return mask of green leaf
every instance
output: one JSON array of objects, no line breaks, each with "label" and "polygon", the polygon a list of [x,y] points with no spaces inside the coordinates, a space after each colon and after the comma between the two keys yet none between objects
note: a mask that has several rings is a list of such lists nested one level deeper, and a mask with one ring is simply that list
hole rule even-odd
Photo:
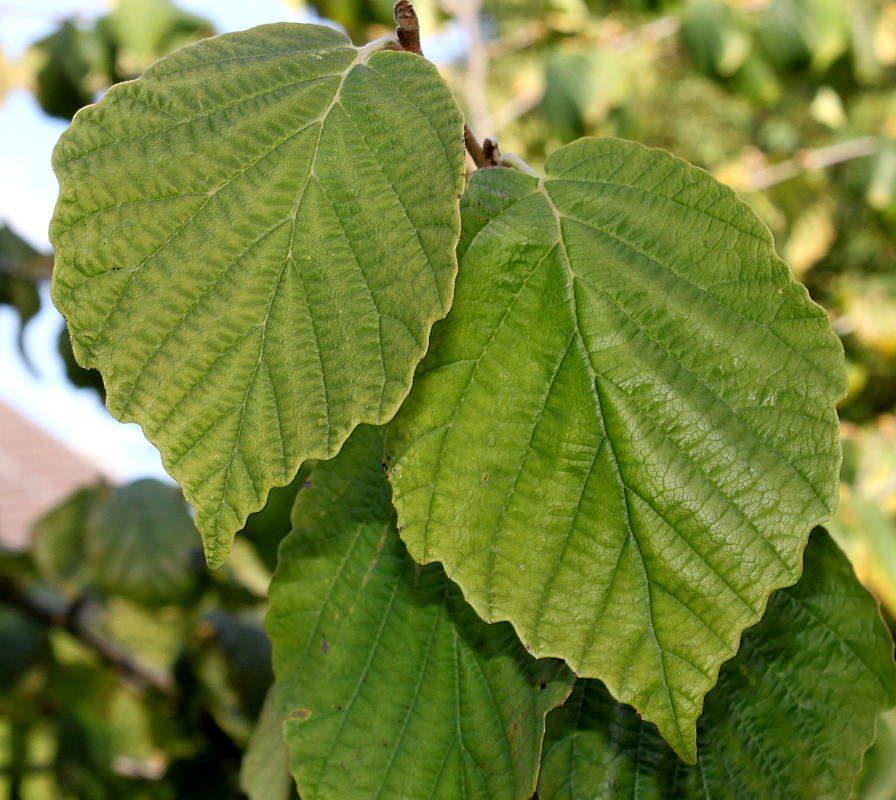
[{"label": "green leaf", "polygon": [[223,653],[227,680],[237,697],[241,711],[252,720],[256,719],[260,713],[273,679],[271,667],[271,646],[262,626],[260,616],[251,613],[233,614],[215,608],[206,617],[214,630],[217,642]]},{"label": "green leaf", "polygon": [[89,486],[76,491],[55,508],[46,513],[35,522],[32,531],[32,552],[35,563],[42,578],[53,586],[73,598],[81,595],[92,577],[85,553],[85,529],[87,520],[92,510],[100,506],[108,490],[102,486]]},{"label": "green leaf", "polygon": [[589,44],[583,52],[554,51],[546,60],[544,77],[545,89],[540,105],[554,133],[566,140],[577,138],[603,121],[612,107],[627,98],[630,87],[624,82],[617,55],[595,48]]},{"label": "green leaf", "polygon": [[642,722],[631,708],[614,702],[599,681],[580,681],[566,705],[550,715],[538,792],[540,800],[573,800],[655,798],[686,800],[722,800],[742,798],[786,798],[790,800],[839,800],[849,797],[865,752],[874,737],[875,719],[882,710],[896,704],[896,667],[893,663],[893,643],[881,620],[875,601],[857,581],[847,560],[821,529],[813,537],[805,554],[805,574],[796,586],[774,593],[763,621],[745,633],[738,656],[722,668],[717,687],[707,695],[705,711],[698,725],[699,756],[696,768],[682,763],[649,723]]},{"label": "green leaf", "polygon": [[5,694],[10,693],[29,670],[41,661],[48,659],[50,650],[46,627],[23,614],[11,606],[0,604],[0,693]]},{"label": "green leaf", "polygon": [[289,756],[284,737],[282,721],[277,713],[274,687],[271,687],[266,697],[255,729],[243,757],[240,772],[240,787],[250,800],[289,800],[296,797],[294,783],[289,770]]},{"label": "green leaf", "polygon": [[58,255],[52,297],[68,320],[78,361],[103,373],[111,412],[121,420],[138,421],[193,505],[210,564],[219,565],[248,514],[263,506],[270,487],[288,484],[304,459],[332,457],[357,423],[389,421],[408,391],[414,368],[426,350],[430,326],[448,311],[456,268],[454,248],[459,232],[458,197],[464,165],[460,115],[451,93],[432,65],[412,54],[353,48],[343,34],[318,26],[277,24],[203,41],[153,65],[140,80],[114,87],[99,104],[84,110],[61,138],[53,158],[62,189],[50,231]]},{"label": "green leaf", "polygon": [[34,94],[43,111],[50,115],[70,120],[79,109],[91,102],[96,92],[110,81],[103,67],[107,59],[103,57],[109,45],[96,30],[81,30],[70,20],[66,20],[52,34],[30,46],[25,61],[25,69],[33,75]]},{"label": "green leaf", "polygon": [[101,19],[97,26],[115,46],[116,56],[115,70],[120,76],[135,77],[155,60],[183,46],[212,35],[214,31],[211,21],[179,8],[169,0],[118,0],[108,15]]},{"label": "green leaf", "polygon": [[292,769],[302,800],[345,800],[401,797],[442,799],[529,800],[534,790],[546,712],[564,700],[573,677],[559,661],[537,661],[525,652],[508,624],[489,626],[479,620],[437,564],[421,568],[411,560],[395,531],[390,488],[381,468],[383,448],[382,430],[359,428],[336,459],[316,466],[309,487],[299,493],[294,512],[294,530],[282,543],[278,568],[271,586],[267,628],[272,641],[279,713],[284,719]]},{"label": "green leaf", "polygon": [[850,43],[849,7],[845,3],[826,0],[774,0],[764,12],[757,33],[758,40],[768,57],[779,69],[792,71],[807,67],[818,73],[824,72],[847,51]]},{"label": "green leaf", "polygon": [[563,657],[580,676],[602,678],[617,699],[633,704],[687,760],[695,757],[695,722],[722,663],[735,655],[742,630],[759,620],[770,592],[796,581],[810,527],[828,518],[835,503],[840,454],[834,401],[843,394],[842,352],[825,316],[774,253],[770,234],[750,209],[711,177],[664,152],[621,141],[590,139],[561,148],[546,161],[547,181],[504,168],[477,172],[462,202],[464,229],[459,254],[462,266],[452,313],[436,331],[409,398],[391,426],[388,446],[399,521],[411,554],[423,563],[439,559],[484,620],[510,620],[536,655]]},{"label": "green leaf", "polygon": [[86,525],[85,553],[96,583],[103,590],[148,607],[187,603],[196,598],[199,574],[195,557],[194,526],[180,492],[177,488],[152,479],[144,479],[114,490],[107,502],[95,505],[91,510]]},{"label": "green leaf", "polygon": [[866,753],[856,795],[859,800],[893,800],[896,795],[896,707],[890,711],[878,717],[874,744]]},{"label": "green leaf", "polygon": [[48,278],[52,260],[36,250],[4,224],[0,223],[0,304],[9,305],[17,312],[19,319],[17,343],[20,354],[30,367],[30,362],[24,346],[24,332],[26,325],[39,313],[41,304],[38,289],[39,280]]},{"label": "green leaf", "polygon": [[734,8],[723,0],[689,0],[683,16],[680,35],[683,43],[696,68],[702,73],[712,77],[729,77],[738,71],[744,63],[750,51],[751,43],[745,24]]}]

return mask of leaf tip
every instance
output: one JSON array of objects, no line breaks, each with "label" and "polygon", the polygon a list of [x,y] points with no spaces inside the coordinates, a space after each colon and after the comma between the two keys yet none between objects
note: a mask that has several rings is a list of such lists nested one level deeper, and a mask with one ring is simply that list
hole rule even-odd
[{"label": "leaf tip", "polygon": [[209,569],[217,569],[222,566],[226,557],[229,553],[233,542],[234,537],[232,534],[228,536],[217,533],[207,534],[203,532],[202,537],[206,563]]},{"label": "leaf tip", "polygon": [[697,765],[697,742],[696,719],[692,721],[680,720],[674,720],[671,726],[663,725],[658,725],[660,734],[683,762],[690,766]]}]

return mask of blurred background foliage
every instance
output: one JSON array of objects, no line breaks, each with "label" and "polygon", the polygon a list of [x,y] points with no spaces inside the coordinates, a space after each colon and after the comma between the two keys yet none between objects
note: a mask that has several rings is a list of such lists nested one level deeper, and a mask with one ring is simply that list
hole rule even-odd
[{"label": "blurred background foliage", "polygon": [[[846,351],[851,390],[841,409],[844,450],[841,506],[829,528],[896,627],[896,0],[418,0],[424,35],[478,137],[491,136],[538,168],[548,152],[580,136],[620,136],[669,150],[712,173],[735,189],[763,217],[794,274],[827,311]],[[304,469],[290,487],[274,491],[269,507],[250,519],[225,569],[206,572],[187,510],[177,490],[154,481],[86,487],[36,523],[31,551],[0,554],[0,733],[0,787],[11,798],[231,798],[282,800],[294,796],[278,744],[276,721],[261,711],[271,677],[267,642],[260,624],[277,545],[288,529],[291,501],[306,479]],[[90,26],[68,19],[14,63],[0,56],[0,99],[11,85],[31,89],[45,113],[67,119],[114,82],[135,77],[158,56],[213,33],[210,23],[165,0],[120,0]],[[37,286],[48,278],[51,262],[4,225],[0,227],[0,303],[14,306],[24,327],[40,307]],[[392,30],[391,0],[285,0],[343,26],[358,44]],[[880,718],[878,741],[869,753],[858,796],[864,800],[896,800],[896,713]],[[65,331],[58,346],[72,382],[102,391],[102,381],[74,363]]]}]

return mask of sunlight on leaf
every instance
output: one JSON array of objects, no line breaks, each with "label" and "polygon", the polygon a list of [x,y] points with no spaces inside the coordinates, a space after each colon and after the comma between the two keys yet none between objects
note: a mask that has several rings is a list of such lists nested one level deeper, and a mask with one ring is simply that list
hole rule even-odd
[{"label": "sunlight on leaf", "polygon": [[751,210],[709,175],[664,152],[621,141],[590,139],[564,147],[547,160],[545,181],[504,168],[477,172],[464,196],[460,275],[452,314],[434,332],[430,353],[421,365],[410,396],[391,426],[387,448],[402,535],[416,560],[441,562],[479,614],[488,620],[510,620],[536,655],[564,657],[579,675],[603,679],[616,699],[633,704],[689,761],[695,757],[695,722],[721,665],[736,653],[742,631],[760,618],[771,591],[796,582],[810,528],[828,518],[835,504],[840,457],[835,402],[843,393],[842,352],[823,310],[813,304],[774,253],[771,236]]},{"label": "sunlight on leaf", "polygon": [[138,80],[113,87],[101,102],[81,111],[56,148],[53,164],[62,186],[50,233],[58,256],[52,298],[68,320],[78,361],[103,373],[111,412],[122,421],[138,421],[193,505],[210,564],[219,565],[248,514],[263,506],[270,488],[287,484],[305,459],[332,457],[356,424],[389,420],[409,390],[413,369],[426,350],[430,325],[447,313],[452,295],[463,161],[460,115],[450,91],[430,64],[410,54],[354,48],[343,34],[318,26],[277,24],[203,41],[155,64]]}]

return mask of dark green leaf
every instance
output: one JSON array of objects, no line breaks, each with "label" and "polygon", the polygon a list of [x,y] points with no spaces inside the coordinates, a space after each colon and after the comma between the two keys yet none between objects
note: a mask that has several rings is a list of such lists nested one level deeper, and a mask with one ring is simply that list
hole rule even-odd
[{"label": "dark green leaf", "polygon": [[87,522],[86,553],[95,582],[102,589],[148,607],[187,603],[196,598],[199,566],[196,561],[195,529],[181,494],[177,488],[152,479],[145,479],[113,490],[108,501],[92,509]]},{"label": "dark green leaf", "polygon": [[273,681],[270,643],[259,621],[247,615],[241,616],[214,609],[207,617],[214,628],[217,641],[224,653],[228,679],[239,699],[242,712],[250,719],[255,719],[260,713],[267,693]]},{"label": "dark green leaf", "polygon": [[97,92],[113,81],[108,69],[111,43],[105,40],[97,30],[81,30],[71,20],[63,22],[55,32],[31,46],[25,64],[34,73],[35,95],[42,109],[48,114],[70,120],[79,109],[92,102]]},{"label": "dark green leaf", "polygon": [[4,224],[0,223],[0,304],[6,304],[15,309],[19,316],[19,328],[17,341],[20,352],[27,362],[28,358],[23,345],[23,337],[25,326],[40,310],[39,282],[48,278],[52,263],[51,259],[36,250]]},{"label": "dark green leaf", "polygon": [[479,620],[438,565],[420,567],[411,560],[396,534],[389,486],[382,472],[382,430],[360,427],[333,461],[318,464],[311,476],[313,486],[299,493],[294,514],[295,529],[284,542],[271,591],[271,605],[267,625],[273,643],[279,714],[284,722],[292,771],[304,800],[367,800],[403,797],[439,800],[528,800],[533,792],[546,712],[566,697],[572,676],[558,661],[537,661],[525,652],[508,624],[488,625]]},{"label": "dark green leaf", "polygon": [[688,53],[699,71],[713,77],[730,77],[742,67],[751,47],[750,36],[738,17],[732,5],[722,0],[690,0],[682,19],[681,36]]},{"label": "dark green leaf", "polygon": [[86,522],[92,510],[103,502],[111,490],[100,485],[79,490],[54,509],[39,518],[32,528],[32,549],[33,557],[42,578],[50,584],[72,596],[80,595],[92,577],[85,550],[85,536]]},{"label": "dark green leaf", "polygon": [[0,603],[0,693],[6,694],[12,691],[26,673],[39,662],[49,656],[49,644],[45,627],[17,610]]}]

